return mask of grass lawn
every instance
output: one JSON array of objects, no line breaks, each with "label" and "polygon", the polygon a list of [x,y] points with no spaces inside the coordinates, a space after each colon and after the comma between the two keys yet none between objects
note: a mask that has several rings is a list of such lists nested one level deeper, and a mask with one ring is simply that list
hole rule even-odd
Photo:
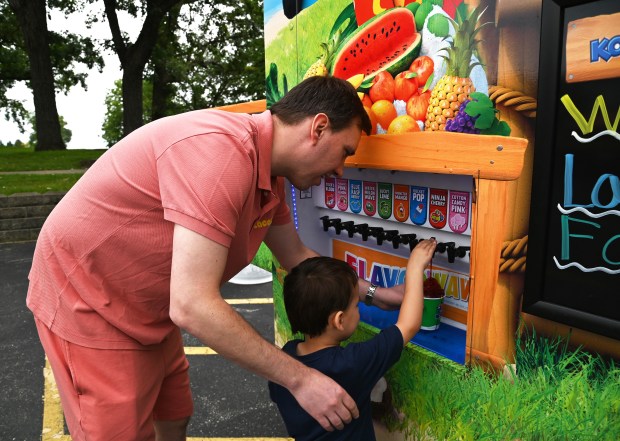
[{"label": "grass lawn", "polygon": [[[3,172],[83,169],[89,166],[107,150],[69,150],[36,152],[27,148],[2,147],[0,151],[0,173]],[[48,174],[44,175],[32,174],[0,174],[0,194],[9,195],[16,193],[31,192],[44,193],[50,191],[68,191],[80,177],[80,173],[75,174]]]},{"label": "grass lawn", "polygon": [[4,175],[0,174],[0,194],[7,195],[11,195],[17,193],[31,192],[40,193],[44,193],[52,191],[57,192],[64,192],[70,189],[82,175],[78,173],[73,174],[61,174],[39,175],[30,174],[8,175]]},{"label": "grass lawn", "polygon": [[4,147],[0,149],[0,172],[17,171],[65,170],[74,169],[83,169],[89,165],[103,154],[107,150],[69,150],[36,152],[28,148],[22,148]]}]

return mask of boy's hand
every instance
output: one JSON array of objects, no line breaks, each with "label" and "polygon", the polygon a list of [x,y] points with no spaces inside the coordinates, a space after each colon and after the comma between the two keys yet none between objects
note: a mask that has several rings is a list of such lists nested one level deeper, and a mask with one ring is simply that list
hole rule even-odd
[{"label": "boy's hand", "polygon": [[423,271],[427,267],[431,260],[437,244],[437,241],[434,239],[427,239],[419,242],[410,255],[407,266],[407,271],[411,270],[414,271]]}]

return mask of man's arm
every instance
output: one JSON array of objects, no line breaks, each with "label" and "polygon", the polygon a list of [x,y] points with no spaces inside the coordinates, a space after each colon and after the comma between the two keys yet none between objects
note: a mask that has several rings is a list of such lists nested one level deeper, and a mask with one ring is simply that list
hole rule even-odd
[{"label": "man's arm", "polygon": [[170,304],[170,316],[173,322],[202,341],[221,355],[246,369],[289,389],[303,408],[327,430],[339,429],[359,415],[355,402],[335,381],[295,360],[261,337],[221,296],[220,285],[228,254],[227,248],[179,225],[175,225],[171,277]]},{"label": "man's arm", "polygon": [[289,271],[300,263],[308,258],[320,255],[304,245],[299,236],[292,222],[281,225],[271,226],[268,231],[264,241],[281,265],[288,271]]},{"label": "man's arm", "polygon": [[[319,256],[316,252],[304,245],[296,231],[292,222],[283,225],[271,226],[265,238],[265,242],[282,266],[288,271],[309,257]],[[399,308],[403,299],[404,291],[404,285],[399,285],[389,288],[378,288],[375,293],[373,305],[385,310],[393,310]],[[369,286],[369,282],[360,277],[359,282],[359,293],[360,301],[364,301]]]}]

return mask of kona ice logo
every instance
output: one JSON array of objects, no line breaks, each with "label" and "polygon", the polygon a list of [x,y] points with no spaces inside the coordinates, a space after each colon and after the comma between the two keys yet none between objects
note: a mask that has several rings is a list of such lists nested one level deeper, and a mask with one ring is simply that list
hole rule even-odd
[{"label": "kona ice logo", "polygon": [[620,56],[620,35],[617,35],[610,39],[604,38],[598,40],[594,40],[590,41],[590,60],[592,63],[596,62],[601,59],[607,62],[612,58]]}]

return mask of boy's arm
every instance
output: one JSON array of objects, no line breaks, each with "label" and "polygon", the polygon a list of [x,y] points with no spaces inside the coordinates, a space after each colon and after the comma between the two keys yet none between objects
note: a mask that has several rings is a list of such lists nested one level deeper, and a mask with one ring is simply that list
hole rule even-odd
[{"label": "boy's arm", "polygon": [[408,261],[405,278],[405,293],[396,325],[400,330],[403,336],[403,344],[406,345],[417,332],[420,328],[423,308],[423,271],[428,265],[431,259],[436,246],[436,241],[432,239],[420,241],[411,254]]}]

